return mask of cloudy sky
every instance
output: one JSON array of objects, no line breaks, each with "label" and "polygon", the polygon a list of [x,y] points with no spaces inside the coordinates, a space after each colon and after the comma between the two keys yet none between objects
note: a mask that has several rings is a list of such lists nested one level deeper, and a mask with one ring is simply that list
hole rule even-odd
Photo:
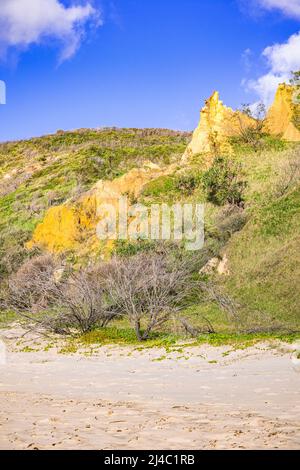
[{"label": "cloudy sky", "polygon": [[289,80],[291,70],[300,70],[300,0],[0,0],[0,79],[6,82],[7,104],[0,107],[0,140],[24,138],[54,132],[59,129],[106,126],[143,127],[166,127],[176,129],[191,129],[196,126],[200,107],[213,90],[218,89],[225,103],[234,107],[262,100],[269,105],[278,83]]}]

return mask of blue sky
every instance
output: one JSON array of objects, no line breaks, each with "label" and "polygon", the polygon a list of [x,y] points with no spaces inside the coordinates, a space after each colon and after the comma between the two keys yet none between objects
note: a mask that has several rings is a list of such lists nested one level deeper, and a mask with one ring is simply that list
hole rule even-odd
[{"label": "blue sky", "polygon": [[[174,129],[192,129],[197,125],[200,109],[204,101],[215,89],[219,90],[224,103],[234,107],[261,99],[268,100],[274,89],[274,83],[287,78],[290,70],[300,65],[300,0],[182,0],[112,0],[91,1],[33,0],[8,0],[20,6],[19,16],[7,0],[0,0],[0,79],[7,83],[7,104],[0,107],[0,141],[18,139],[82,127],[114,126],[123,127],[166,127]],[[53,22],[50,10],[40,15],[39,3],[48,2],[53,11]],[[30,16],[35,14],[34,23]]]}]

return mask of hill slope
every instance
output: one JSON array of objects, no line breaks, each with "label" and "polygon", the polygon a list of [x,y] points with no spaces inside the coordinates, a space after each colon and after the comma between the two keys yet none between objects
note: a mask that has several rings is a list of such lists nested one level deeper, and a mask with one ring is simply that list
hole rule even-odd
[{"label": "hill slope", "polygon": [[[241,331],[300,330],[300,144],[286,141],[274,131],[271,136],[265,129],[260,131],[258,145],[254,145],[242,135],[225,134],[222,120],[227,119],[222,105],[221,119],[210,120],[207,113],[210,108],[205,105],[205,120],[210,126],[217,122],[221,140],[225,144],[216,156],[212,149],[208,152],[196,153],[198,141],[204,131],[206,141],[215,129],[209,127],[194,135],[197,145],[189,145],[193,134],[155,129],[111,129],[59,132],[55,135],[19,142],[0,144],[0,276],[4,279],[19,268],[26,259],[45,249],[61,253],[72,266],[97,260],[103,248],[95,236],[97,204],[107,198],[118,197],[125,193],[136,202],[150,203],[201,202],[205,203],[205,218],[206,238],[204,248],[191,255],[199,268],[195,275],[206,287],[200,301],[195,299],[194,305],[184,312],[199,329],[210,323],[216,331]],[[113,249],[118,255],[129,256],[143,250],[156,250],[155,244],[139,242],[115,242]],[[181,246],[171,247],[176,256],[182,256]],[[275,106],[270,111],[274,120]],[[255,121],[250,119],[251,126],[255,126]],[[225,149],[231,150],[224,156]]]},{"label": "hill slope", "polygon": [[0,275],[8,274],[19,266],[26,255],[24,244],[31,239],[34,229],[43,218],[45,213],[49,208],[60,205],[70,198],[75,200],[101,178],[111,180],[146,162],[165,164],[179,161],[192,134],[159,129],[109,129],[96,130],[86,129],[70,132],[58,132],[57,134],[18,142],[0,143]]}]

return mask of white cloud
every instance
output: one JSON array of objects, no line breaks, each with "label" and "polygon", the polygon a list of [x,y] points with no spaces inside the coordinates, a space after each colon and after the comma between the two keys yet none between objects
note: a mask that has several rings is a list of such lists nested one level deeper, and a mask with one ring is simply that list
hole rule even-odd
[{"label": "white cloud", "polygon": [[263,8],[267,10],[271,10],[275,9],[280,11],[286,15],[287,16],[298,18],[300,19],[300,0],[256,0],[257,4]]},{"label": "white cloud", "polygon": [[270,73],[263,76],[256,80],[251,80],[247,82],[247,88],[256,92],[259,97],[259,100],[263,102],[268,107],[272,102],[277,88],[280,83],[286,82],[289,80],[289,76],[277,76]]},{"label": "white cloud", "polygon": [[300,32],[291,36],[286,43],[280,44],[276,44],[272,46],[268,47],[264,50],[263,54],[266,58],[271,68],[271,71],[276,74],[285,74],[300,68]]},{"label": "white cloud", "polygon": [[251,70],[252,66],[252,61],[253,53],[251,49],[249,48],[247,48],[242,54],[242,64],[243,64],[246,71],[248,72]]},{"label": "white cloud", "polygon": [[62,61],[72,57],[79,47],[83,37],[86,26],[93,20],[98,25],[102,24],[99,13],[90,3],[71,5],[67,7],[62,4],[60,0],[0,0],[0,52],[2,56],[9,48],[14,47],[22,50],[28,48],[31,44],[51,43],[54,41],[59,42],[61,48],[60,59]]},{"label": "white cloud", "polygon": [[262,55],[266,60],[269,68],[268,72],[256,80],[251,80],[247,82],[247,88],[255,91],[263,102],[267,105],[269,105],[273,98],[278,84],[284,82],[288,82],[291,76],[291,72],[294,71],[300,70],[300,32],[291,36],[286,43],[278,44],[268,47],[264,50]]}]

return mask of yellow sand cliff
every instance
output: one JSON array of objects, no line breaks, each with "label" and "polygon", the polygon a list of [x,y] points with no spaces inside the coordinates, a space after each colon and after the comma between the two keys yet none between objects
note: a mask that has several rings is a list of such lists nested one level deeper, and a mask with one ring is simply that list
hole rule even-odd
[{"label": "yellow sand cliff", "polygon": [[224,105],[222,101],[220,100],[218,92],[214,92],[210,98],[206,102],[200,113],[200,121],[198,127],[195,129],[192,140],[187,149],[183,157],[184,163],[193,155],[201,153],[231,152],[231,147],[228,138],[238,134],[242,127],[253,125],[254,120],[249,117],[245,114],[234,110]]},{"label": "yellow sand cliff", "polygon": [[300,108],[300,104],[297,104],[296,100],[298,91],[294,86],[285,84],[280,84],[277,90],[274,101],[268,112],[266,122],[266,131],[273,135],[279,135],[284,139],[290,141],[300,141],[300,132],[293,123],[293,118],[297,108]]},{"label": "yellow sand cliff", "polygon": [[88,250],[94,251],[101,247],[101,243],[98,239],[96,233],[96,226],[103,216],[101,212],[101,208],[105,204],[110,204],[116,207],[119,203],[120,196],[128,195],[129,200],[138,197],[145,185],[152,179],[160,176],[164,173],[157,165],[150,165],[140,169],[134,169],[121,177],[111,181],[99,181],[91,190],[84,194],[74,203],[67,203],[49,209],[42,223],[37,226],[32,239],[27,245],[30,249],[33,245],[38,245],[52,252],[61,252],[69,250],[75,250],[82,253]]}]

